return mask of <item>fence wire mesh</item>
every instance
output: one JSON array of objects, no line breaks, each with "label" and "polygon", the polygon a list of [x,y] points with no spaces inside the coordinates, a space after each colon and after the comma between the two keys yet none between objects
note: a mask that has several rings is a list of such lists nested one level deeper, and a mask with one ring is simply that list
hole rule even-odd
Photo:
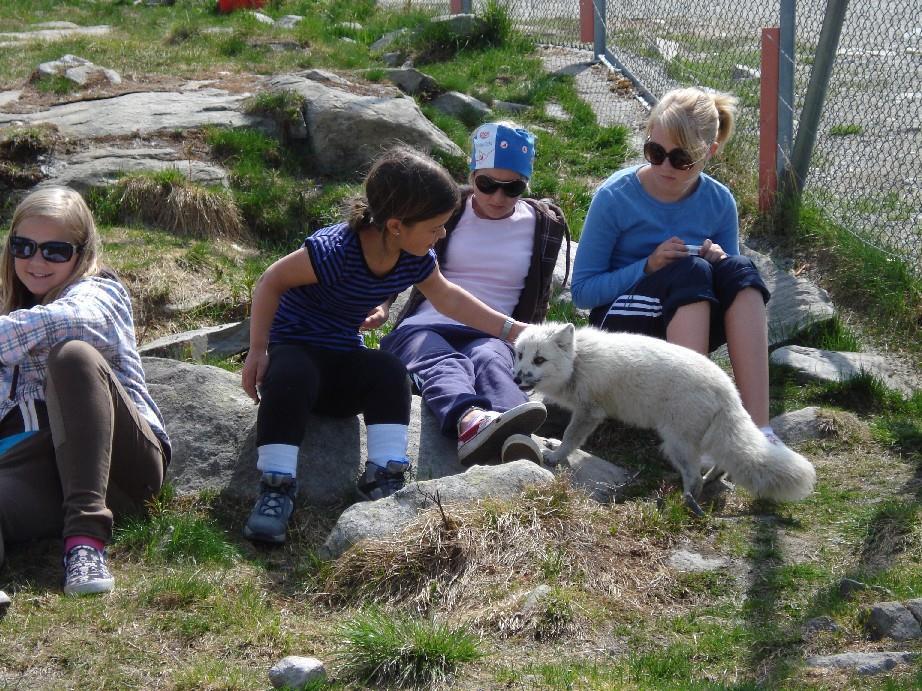
[{"label": "fence wire mesh", "polygon": [[[922,276],[922,20],[922,0],[849,2],[819,125],[805,189],[805,198],[819,206],[830,219],[871,246],[902,260],[912,272]],[[779,0],[713,0],[705,4],[671,0],[606,0],[604,9],[606,48],[656,99],[675,86],[698,85],[730,92],[740,98],[741,110],[736,144],[754,169],[758,158],[761,46],[762,28],[779,26]],[[580,40],[580,0],[513,0],[503,3],[517,28],[543,43],[581,51],[591,58],[592,44]],[[781,60],[794,61],[794,101],[779,106],[791,110],[796,134],[827,6],[826,0],[801,0],[796,3],[795,55],[781,55]],[[593,104],[602,122],[616,121],[621,104],[604,94],[625,85],[609,75],[608,84],[598,85]],[[450,2],[412,2],[448,14]],[[473,12],[482,12],[487,0],[471,0]]]}]

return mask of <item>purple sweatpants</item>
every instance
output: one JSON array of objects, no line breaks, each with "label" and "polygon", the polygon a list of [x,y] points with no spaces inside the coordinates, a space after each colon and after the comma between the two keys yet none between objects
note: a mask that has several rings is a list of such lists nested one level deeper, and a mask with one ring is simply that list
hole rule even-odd
[{"label": "purple sweatpants", "polygon": [[514,351],[511,345],[470,327],[444,324],[400,326],[382,339],[380,348],[394,354],[403,362],[418,388],[423,399],[439,421],[443,434],[456,437],[457,422],[464,411],[473,406],[502,413],[527,401],[527,396],[513,382]]}]

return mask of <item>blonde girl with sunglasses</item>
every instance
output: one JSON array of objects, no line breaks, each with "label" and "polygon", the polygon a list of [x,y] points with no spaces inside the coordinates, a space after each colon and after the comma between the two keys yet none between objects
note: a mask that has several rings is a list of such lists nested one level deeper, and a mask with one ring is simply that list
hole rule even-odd
[{"label": "blonde girl with sunglasses", "polygon": [[91,212],[80,195],[69,188],[51,187],[30,193],[17,207],[0,258],[0,525],[0,563],[4,555],[4,542],[61,537],[64,543],[64,593],[85,594],[111,591],[115,582],[106,564],[105,547],[112,537],[113,514],[141,514],[147,501],[160,490],[171,449],[159,410],[149,395],[136,345],[130,297],[115,276],[100,267],[101,246]]},{"label": "blonde girl with sunglasses", "polygon": [[719,153],[733,134],[737,99],[729,94],[685,87],[668,92],[653,109],[646,124],[645,163],[617,171],[596,190],[586,218],[574,265],[572,293],[575,306],[591,309],[590,323],[605,330],[641,333],[682,345],[706,355],[727,342],[736,383],[746,410],[772,443],[781,443],[769,425],[768,357],[766,307],[770,294],[752,261],[740,255],[737,205],[730,190],[704,171],[710,160]]}]

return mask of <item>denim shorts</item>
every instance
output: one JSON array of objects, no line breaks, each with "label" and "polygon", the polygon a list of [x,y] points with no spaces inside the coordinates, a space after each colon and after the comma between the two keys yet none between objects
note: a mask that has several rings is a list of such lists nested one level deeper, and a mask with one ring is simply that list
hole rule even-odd
[{"label": "denim shorts", "polygon": [[620,296],[611,303],[598,306],[590,312],[590,323],[605,330],[638,333],[665,340],[667,327],[678,308],[696,302],[707,301],[712,304],[710,325],[709,350],[713,351],[726,342],[724,327],[724,314],[741,290],[750,287],[757,289],[762,294],[764,302],[768,302],[770,293],[758,271],[749,258],[736,254],[713,264],[701,257],[693,256],[674,262],[642,279],[626,294]]}]

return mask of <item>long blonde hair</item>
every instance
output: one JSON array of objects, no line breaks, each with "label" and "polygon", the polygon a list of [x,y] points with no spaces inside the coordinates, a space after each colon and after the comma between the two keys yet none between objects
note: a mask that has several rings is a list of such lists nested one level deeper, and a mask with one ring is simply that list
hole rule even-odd
[{"label": "long blonde hair", "polygon": [[738,99],[730,94],[693,87],[672,90],[664,95],[651,112],[646,125],[646,135],[649,137],[655,124],[661,125],[675,142],[691,154],[696,159],[703,158],[707,149],[716,141],[719,152],[732,135],[734,130]]},{"label": "long blonde hair", "polygon": [[[65,288],[81,279],[99,273],[101,246],[92,213],[79,193],[67,187],[47,187],[29,194],[17,207],[13,215],[10,236],[16,236],[18,228],[26,219],[38,217],[49,218],[59,223],[67,232],[69,242],[83,246],[83,250],[77,254],[77,260],[70,276],[63,284],[48,292],[41,300],[41,304],[48,304],[58,297]],[[7,240],[3,245],[0,274],[0,313],[5,315],[15,310],[31,306],[34,302],[32,295],[15,274],[14,259]]]}]

